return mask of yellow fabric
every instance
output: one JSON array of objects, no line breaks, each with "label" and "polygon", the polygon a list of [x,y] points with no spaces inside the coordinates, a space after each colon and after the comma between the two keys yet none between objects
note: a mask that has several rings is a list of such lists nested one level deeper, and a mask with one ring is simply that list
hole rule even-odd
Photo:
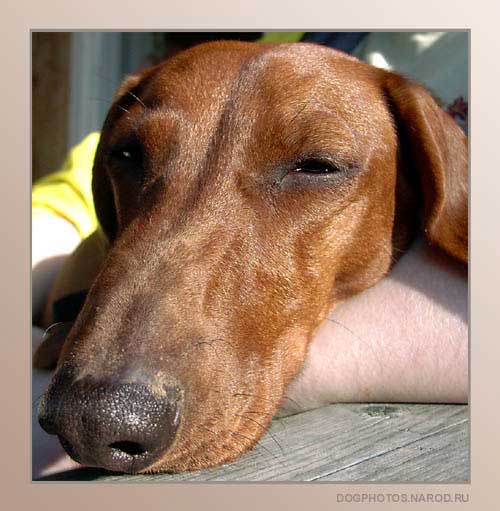
[{"label": "yellow fabric", "polygon": [[296,42],[300,41],[303,37],[305,33],[303,32],[265,32],[258,40],[258,42],[268,43],[273,42]]},{"label": "yellow fabric", "polygon": [[95,132],[88,135],[77,145],[73,147],[60,170],[42,178],[34,184],[32,192],[32,215],[42,214],[42,212],[52,212],[66,219],[74,225],[83,239],[93,232],[97,228],[98,223],[93,203],[91,184],[91,172],[95,154],[99,140],[99,133]]},{"label": "yellow fabric", "polygon": [[[91,172],[96,151],[99,140],[99,133],[95,132],[85,137],[82,141],[71,150],[60,170],[42,178],[33,185],[32,196],[32,216],[46,214],[55,214],[64,218],[73,224],[83,240],[97,229],[98,223],[94,207],[91,185]],[[303,32],[267,32],[260,38],[258,42],[295,42],[301,40],[304,34]]]}]

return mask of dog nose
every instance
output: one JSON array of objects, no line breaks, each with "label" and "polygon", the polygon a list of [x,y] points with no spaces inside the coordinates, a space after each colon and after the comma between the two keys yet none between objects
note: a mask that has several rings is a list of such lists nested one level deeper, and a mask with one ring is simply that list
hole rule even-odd
[{"label": "dog nose", "polygon": [[41,404],[39,414],[39,423],[46,432],[57,435],[67,453],[78,462],[88,466],[95,466],[118,472],[137,473],[154,464],[172,445],[179,425],[181,413],[181,391],[177,386],[152,390],[152,386],[136,383],[95,384],[83,379],[68,385],[55,384],[50,387]]}]

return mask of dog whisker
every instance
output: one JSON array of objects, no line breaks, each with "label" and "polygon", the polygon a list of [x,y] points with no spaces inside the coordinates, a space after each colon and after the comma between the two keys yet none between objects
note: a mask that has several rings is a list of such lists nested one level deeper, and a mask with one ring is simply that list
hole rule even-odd
[{"label": "dog whisker", "polygon": [[128,110],[122,106],[121,105],[117,105],[117,107],[129,115],[130,114],[129,110]]},{"label": "dog whisker", "polygon": [[[204,426],[199,426],[199,428],[204,430],[212,434],[217,437],[219,436],[218,433]],[[223,444],[218,445],[216,446],[219,447],[229,452],[233,452],[233,450]]]},{"label": "dog whisker", "polygon": [[204,426],[200,426],[198,427],[213,434],[216,436],[217,436],[217,433],[210,429]]},{"label": "dog whisker", "polygon": [[260,399],[267,402],[275,404],[276,403],[272,400],[259,396],[253,394],[243,393],[235,393],[234,392],[233,397],[238,397],[238,396],[254,398]]},{"label": "dog whisker", "polygon": [[370,343],[364,340],[358,335],[353,331],[345,325],[338,321],[330,317],[325,318],[331,322],[341,327],[349,333],[359,342],[365,346],[375,355],[375,358],[379,363],[380,366],[381,364],[376,351]]},{"label": "dog whisker", "polygon": [[[235,441],[240,447],[244,451],[248,450],[248,446],[246,442],[243,442],[237,438],[235,440]],[[231,436],[235,437],[241,436],[248,440],[250,440],[246,436],[233,431],[228,431],[228,432]],[[255,450],[262,456],[263,456],[262,452],[258,450]]]},{"label": "dog whisker", "polygon": [[235,416],[240,417],[244,419],[248,420],[254,423],[264,430],[268,429],[257,421],[242,414],[235,414]]},{"label": "dog whisker", "polygon": [[140,98],[130,91],[128,91],[126,92],[130,95],[145,108],[147,108],[145,104]]},{"label": "dog whisker", "polygon": [[35,398],[32,402],[32,410],[39,406],[40,402],[43,397],[43,392],[42,394]]},{"label": "dog whisker", "polygon": [[104,74],[104,69],[100,68],[94,72],[96,77],[105,81],[110,84],[115,88],[116,88],[120,85],[121,81],[122,80],[118,81],[112,79],[108,76]]},{"label": "dog whisker", "polygon": [[325,318],[329,321],[334,323],[342,327],[343,328],[358,340],[368,346],[368,344],[360,337],[353,331],[348,327],[337,320],[334,319],[330,317]]},{"label": "dog whisker", "polygon": [[[392,263],[396,264],[398,261],[398,259],[394,257],[394,254],[390,251],[383,245],[381,245],[382,249],[390,256]],[[392,251],[396,251],[402,253],[404,253],[404,251],[395,247],[392,247]]]},{"label": "dog whisker", "polygon": [[111,103],[111,99],[102,98],[90,97],[86,97],[88,98],[84,98],[88,101],[96,101],[110,104]]},{"label": "dog whisker", "polygon": [[196,346],[202,346],[207,345],[211,347],[216,347],[213,349],[216,349],[217,343],[224,343],[231,347],[233,349],[235,349],[234,345],[229,341],[221,337],[215,337],[217,338],[212,338],[201,340],[196,341]]},{"label": "dog whisker", "polygon": [[[269,399],[258,396],[252,394],[244,393],[236,393],[232,395],[235,397],[239,396],[255,398],[260,399],[260,400],[274,404],[275,402]],[[281,401],[286,400],[290,401],[292,403],[296,406],[299,411],[303,408],[301,406],[296,400],[286,395],[281,396]],[[275,414],[260,412],[246,412],[249,413],[258,413],[261,415],[273,415]]]},{"label": "dog whisker", "polygon": [[[281,464],[281,462],[278,457],[267,448],[264,446],[258,441],[256,443],[256,447],[260,448],[264,450],[272,457]],[[253,443],[254,441],[255,440],[239,432],[230,430],[229,433],[234,436],[239,436]],[[243,444],[241,444],[246,448],[249,447]]]},{"label": "dog whisker", "polygon": [[[272,400],[259,396],[253,394],[243,393],[237,393],[233,394],[233,397],[237,397],[240,396],[253,398],[262,400],[272,404],[275,404],[276,402]],[[300,406],[298,402],[291,398],[285,395],[280,399],[284,400],[284,399],[288,400],[300,408]]]},{"label": "dog whisker", "polygon": [[276,438],[271,432],[271,431],[266,429],[268,428],[257,421],[251,418],[241,414],[235,414],[235,415],[258,425],[262,430],[266,431],[279,448],[283,456],[284,454],[283,448]]},{"label": "dog whisker", "polygon": [[284,395],[282,398],[283,400],[287,400],[291,402],[297,406],[300,410],[301,407],[297,401],[293,399],[288,396]]},{"label": "dog whisker", "polygon": [[246,413],[262,415],[263,416],[272,416],[273,414],[260,411],[247,410]]},{"label": "dog whisker", "polygon": [[207,345],[212,346],[213,342],[211,341],[197,341],[196,345],[199,346],[203,345]]},{"label": "dog whisker", "polygon": [[290,122],[291,126],[293,124],[298,117],[307,107],[309,103],[310,102],[305,102],[302,106],[294,115]]}]

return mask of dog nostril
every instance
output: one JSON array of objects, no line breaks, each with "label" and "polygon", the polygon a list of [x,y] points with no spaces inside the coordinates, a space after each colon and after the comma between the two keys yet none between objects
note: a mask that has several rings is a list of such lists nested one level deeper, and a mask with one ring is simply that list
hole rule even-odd
[{"label": "dog nostril", "polygon": [[142,455],[148,451],[140,444],[135,442],[129,441],[117,441],[108,445],[111,449],[120,451],[132,456]]}]

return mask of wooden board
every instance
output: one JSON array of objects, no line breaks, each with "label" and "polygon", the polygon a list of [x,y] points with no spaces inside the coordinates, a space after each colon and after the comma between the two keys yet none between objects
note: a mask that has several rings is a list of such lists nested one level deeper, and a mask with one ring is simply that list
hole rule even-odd
[{"label": "wooden board", "polygon": [[270,429],[255,449],[231,464],[193,473],[128,476],[110,474],[102,470],[82,469],[46,477],[41,480],[96,480],[104,482],[165,482],[202,481],[270,481],[413,482],[466,483],[469,479],[469,448],[468,407],[463,405],[338,404],[274,420]]}]

